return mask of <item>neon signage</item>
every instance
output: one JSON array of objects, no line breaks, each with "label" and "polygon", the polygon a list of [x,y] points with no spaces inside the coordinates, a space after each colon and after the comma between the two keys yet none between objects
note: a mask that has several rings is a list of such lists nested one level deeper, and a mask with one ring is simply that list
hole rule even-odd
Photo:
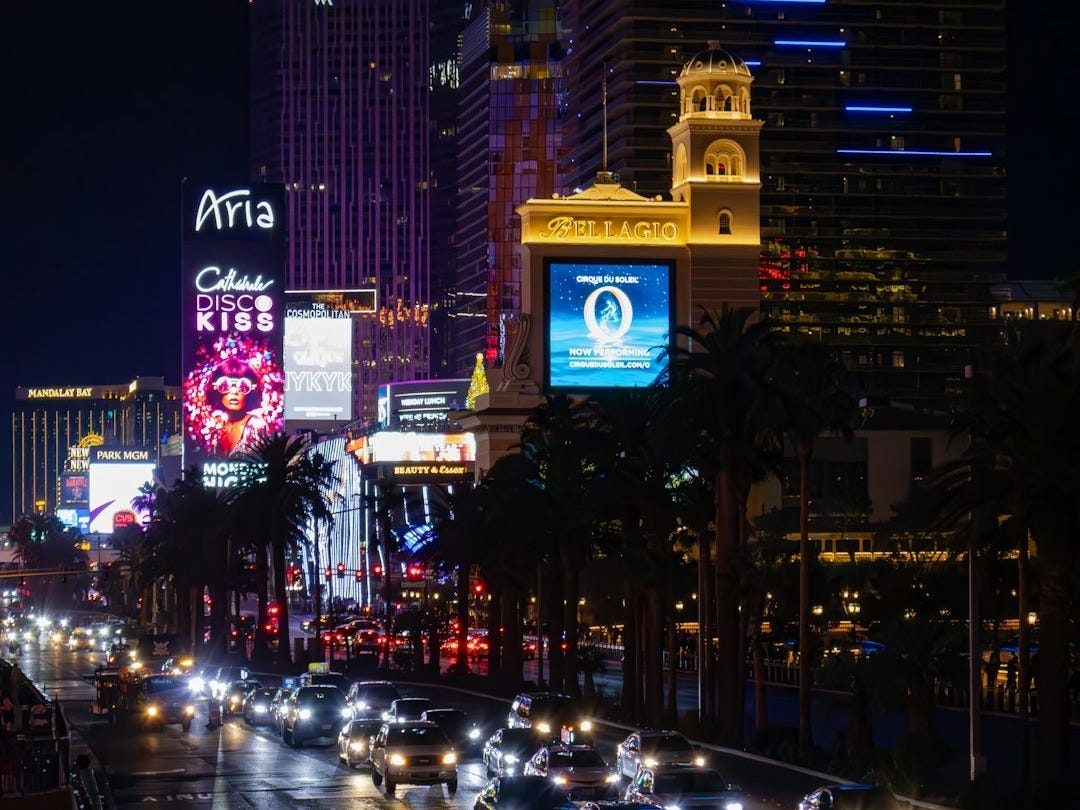
[{"label": "neon signage", "polygon": [[88,398],[92,396],[93,389],[90,387],[67,387],[65,388],[31,388],[27,390],[27,399],[55,399]]},{"label": "neon signage", "polygon": [[548,221],[546,230],[538,231],[537,238],[555,241],[609,241],[632,242],[664,242],[673,243],[679,241],[680,233],[678,224],[672,221],[622,220],[611,220],[580,219],[570,216],[557,216]]},{"label": "neon signage", "polygon": [[195,218],[194,230],[199,233],[212,216],[214,228],[218,231],[241,227],[269,230],[274,227],[275,218],[273,205],[268,200],[252,201],[250,189],[238,189],[218,196],[212,189],[207,189],[202,195]]}]

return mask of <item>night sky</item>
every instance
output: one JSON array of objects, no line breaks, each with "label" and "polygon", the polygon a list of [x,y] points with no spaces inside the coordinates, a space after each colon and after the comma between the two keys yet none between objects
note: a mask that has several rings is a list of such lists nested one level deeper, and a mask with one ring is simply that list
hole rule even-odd
[{"label": "night sky", "polygon": [[[0,29],[5,34],[0,56],[4,109],[0,122],[1,275],[5,307],[0,358],[0,521],[10,497],[10,412],[16,385],[125,383],[138,375],[164,375],[168,384],[179,383],[179,199],[181,182],[247,178],[247,0],[1,0]],[[1013,274],[1042,279],[1076,271],[1071,205],[1066,204],[1077,184],[1076,160],[1065,149],[1072,130],[1066,121],[1076,94],[1068,25],[1042,25],[1041,3],[1011,3],[1010,39],[1010,232],[1014,247]]]}]

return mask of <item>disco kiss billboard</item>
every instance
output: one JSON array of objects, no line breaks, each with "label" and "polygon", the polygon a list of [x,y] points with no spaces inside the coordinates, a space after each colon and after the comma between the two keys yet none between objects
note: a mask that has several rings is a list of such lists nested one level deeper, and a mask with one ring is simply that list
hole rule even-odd
[{"label": "disco kiss billboard", "polygon": [[193,187],[185,184],[182,269],[184,466],[197,465],[209,486],[227,486],[235,472],[229,459],[241,458],[266,436],[284,430],[284,380],[282,350],[285,306],[284,289],[284,191],[281,185],[259,184],[213,187]]}]

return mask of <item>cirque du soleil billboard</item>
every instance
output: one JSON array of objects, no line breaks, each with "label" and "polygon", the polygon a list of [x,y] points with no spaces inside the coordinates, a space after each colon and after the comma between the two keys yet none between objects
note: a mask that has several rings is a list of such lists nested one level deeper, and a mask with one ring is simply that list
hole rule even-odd
[{"label": "cirque du soleil billboard", "polygon": [[661,373],[672,326],[674,266],[668,261],[641,262],[549,259],[545,264],[546,289],[548,302],[547,343],[547,388],[577,391],[602,388],[649,386]]},{"label": "cirque du soleil billboard", "polygon": [[242,458],[265,437],[284,430],[284,374],[282,364],[282,344],[284,309],[284,193],[281,185],[261,184],[207,188],[185,185],[182,272],[184,466],[198,465],[209,486],[228,486],[235,476],[235,465],[227,460]]}]

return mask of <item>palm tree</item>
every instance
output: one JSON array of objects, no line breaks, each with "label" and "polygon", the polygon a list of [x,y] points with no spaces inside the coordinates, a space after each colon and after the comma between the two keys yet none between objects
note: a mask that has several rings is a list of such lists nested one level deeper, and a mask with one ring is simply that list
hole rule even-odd
[{"label": "palm tree", "polygon": [[777,402],[784,412],[778,417],[787,437],[794,448],[799,467],[800,483],[799,560],[799,740],[801,749],[806,753],[813,745],[811,722],[811,666],[814,652],[811,633],[810,588],[811,549],[808,530],[810,501],[809,484],[811,463],[816,439],[824,433],[839,433],[849,439],[852,434],[851,425],[855,411],[855,402],[843,387],[844,368],[828,346],[797,336],[792,336],[780,344],[772,382],[779,395]]},{"label": "palm tree", "polygon": [[1080,333],[1074,323],[1026,335],[1010,327],[995,363],[984,377],[974,379],[970,401],[957,418],[956,432],[967,438],[968,446],[958,459],[936,470],[930,480],[936,492],[945,499],[940,511],[941,523],[974,531],[991,516],[1009,515],[1018,544],[1034,540],[1037,562],[1040,636],[1038,684],[1039,700],[1038,748],[1039,782],[1046,787],[1068,774],[1067,652],[1080,520],[1080,436],[1074,417],[1080,404]]},{"label": "palm tree", "polygon": [[[562,580],[552,581],[555,609],[550,614],[554,624],[550,649],[552,683],[562,683],[564,692],[576,697],[580,695],[577,673],[579,577],[591,553],[595,527],[601,518],[595,493],[600,471],[598,464],[602,441],[595,407],[590,402],[576,402],[564,394],[550,396],[529,414],[521,433],[520,452],[535,468],[539,475],[534,484],[543,494]],[[565,650],[558,640],[564,635]],[[561,616],[556,612],[561,605]]]},{"label": "palm tree", "polygon": [[269,623],[267,581],[272,579],[275,601],[278,607],[277,648],[279,657],[288,660],[290,643],[286,562],[290,549],[306,540],[306,529],[310,519],[325,520],[329,514],[328,492],[334,481],[333,464],[318,453],[310,453],[309,440],[301,435],[291,437],[278,433],[264,438],[244,457],[250,464],[249,472],[233,494],[234,502],[239,506],[247,536],[256,554],[256,573],[259,592],[259,621],[256,630],[256,647]]},{"label": "palm tree", "polygon": [[[699,555],[699,603],[702,613],[699,631],[699,688],[704,698],[702,719],[706,726],[716,724],[720,742],[735,743],[742,716],[743,661],[741,651],[738,576],[739,551],[744,535],[746,502],[751,486],[777,467],[782,446],[778,431],[769,419],[770,370],[774,361],[776,336],[768,322],[756,321],[756,309],[726,307],[719,313],[703,311],[697,327],[679,326],[673,331],[678,342],[668,351],[668,366],[658,383],[668,390],[668,418],[687,426],[693,443],[689,450],[701,470],[712,477],[715,505],[712,545]],[[715,651],[708,642],[717,638]]]}]

